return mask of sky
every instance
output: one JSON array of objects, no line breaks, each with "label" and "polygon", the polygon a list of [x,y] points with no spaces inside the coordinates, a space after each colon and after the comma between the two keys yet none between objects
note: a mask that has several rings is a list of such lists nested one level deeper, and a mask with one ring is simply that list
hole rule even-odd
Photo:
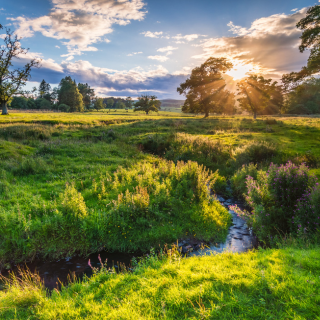
[{"label": "sky", "polygon": [[[209,57],[226,57],[234,64],[234,68],[227,73],[235,80],[242,78],[249,72],[258,73],[274,79],[280,79],[282,74],[299,70],[306,64],[308,53],[300,53],[298,49],[301,31],[296,28],[296,23],[306,15],[307,8],[318,3],[313,0],[154,0],[29,0],[27,4],[25,0],[6,1],[0,0],[0,23],[14,31],[21,39],[22,46],[30,49],[28,53],[15,62],[18,66],[37,56],[42,59],[41,68],[34,70],[27,88],[38,86],[42,79],[50,83],[52,87],[57,86],[63,77],[70,76],[78,82],[87,83],[94,88],[97,96],[136,97],[142,94],[153,94],[162,99],[183,99],[176,90],[180,83],[184,82],[193,68],[200,65]],[[0,31],[0,43],[4,33]]]}]

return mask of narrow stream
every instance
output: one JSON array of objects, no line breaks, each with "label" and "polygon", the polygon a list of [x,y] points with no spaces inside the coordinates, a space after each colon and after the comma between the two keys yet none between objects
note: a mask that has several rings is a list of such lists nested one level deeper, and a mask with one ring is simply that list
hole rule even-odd
[{"label": "narrow stream", "polygon": [[[118,253],[111,253],[104,251],[99,253],[95,253],[86,258],[80,257],[72,257],[51,262],[45,261],[34,261],[25,265],[21,265],[21,267],[26,267],[32,272],[37,272],[43,280],[46,287],[50,290],[59,287],[59,280],[63,283],[68,283],[68,276],[72,274],[81,279],[85,275],[89,277],[92,275],[92,270],[88,264],[89,258],[92,266],[99,269],[100,263],[98,258],[99,254],[103,262],[107,260],[107,267],[114,267],[117,271],[122,263],[129,268],[134,254]],[[256,238],[246,224],[244,220],[238,217],[236,213],[228,209],[229,205],[237,204],[241,209],[242,203],[233,199],[225,199],[220,196],[216,196],[220,203],[227,208],[232,215],[233,219],[233,223],[229,230],[227,238],[224,243],[212,243],[207,245],[205,249],[200,249],[199,241],[189,240],[184,240],[178,243],[181,251],[189,256],[194,256],[209,255],[213,253],[220,253],[224,251],[237,252],[245,252],[257,246],[257,242]],[[16,266],[11,272],[18,272]],[[2,274],[7,277],[8,272]]]}]

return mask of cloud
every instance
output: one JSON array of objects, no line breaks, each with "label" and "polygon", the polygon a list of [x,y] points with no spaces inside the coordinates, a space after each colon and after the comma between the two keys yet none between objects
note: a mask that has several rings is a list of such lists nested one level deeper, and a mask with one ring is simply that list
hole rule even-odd
[{"label": "cloud", "polygon": [[59,49],[60,49],[60,46],[56,45],[55,47]]},{"label": "cloud", "polygon": [[204,60],[211,56],[220,57],[226,57],[230,59],[238,65],[247,65],[247,69],[256,72],[264,73],[271,77],[279,77],[284,73],[300,69],[306,62],[309,53],[301,54],[297,48],[300,41],[301,31],[295,27],[297,22],[305,16],[307,7],[292,14],[287,15],[283,14],[276,14],[268,17],[264,17],[256,20],[251,24],[250,28],[246,28],[239,26],[235,26],[231,21],[228,25],[235,36],[231,37],[213,38],[204,40],[199,44],[193,46],[199,46],[203,48],[203,53],[199,55],[193,56],[193,58]]},{"label": "cloud", "polygon": [[156,56],[148,56],[148,59],[157,60],[163,62],[168,60],[169,58],[166,56],[154,55]]},{"label": "cloud", "polygon": [[[290,10],[293,12],[298,11],[298,8],[296,8],[294,9]],[[319,0],[319,2],[320,2],[320,1]]]},{"label": "cloud", "polygon": [[129,54],[126,56],[131,56],[139,54],[142,54],[144,52],[134,52]]},{"label": "cloud", "polygon": [[0,39],[5,39],[6,35],[7,34],[0,34]]},{"label": "cloud", "polygon": [[141,35],[142,33],[145,37],[156,38],[160,38],[158,37],[164,33],[162,31],[158,32],[154,32],[148,31],[146,32],[142,32]]},{"label": "cloud", "polygon": [[45,36],[61,40],[63,44],[67,46],[70,55],[80,54],[84,51],[96,51],[97,49],[91,45],[100,41],[110,42],[104,36],[111,33],[113,25],[125,25],[129,24],[131,20],[142,20],[147,12],[144,9],[145,3],[141,0],[52,0],[53,7],[49,14],[36,18],[27,18],[23,16],[8,19],[14,21],[17,26],[16,33],[22,37],[32,37],[36,31]]},{"label": "cloud", "polygon": [[185,40],[189,42],[199,38],[200,37],[202,36],[198,34],[191,34],[183,36],[180,34],[177,35],[172,37],[174,39],[178,41]]},{"label": "cloud", "polygon": [[156,51],[161,52],[168,52],[179,49],[176,47],[168,46],[166,47],[160,48]]}]

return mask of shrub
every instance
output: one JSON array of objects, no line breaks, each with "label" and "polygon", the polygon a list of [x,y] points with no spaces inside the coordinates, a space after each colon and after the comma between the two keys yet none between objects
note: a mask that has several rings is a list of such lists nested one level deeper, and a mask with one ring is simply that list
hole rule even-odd
[{"label": "shrub", "polygon": [[248,189],[246,199],[247,204],[251,207],[253,213],[244,212],[236,207],[232,207],[235,211],[244,216],[257,234],[261,240],[269,241],[271,238],[280,233],[281,235],[296,232],[294,221],[300,221],[300,210],[296,209],[301,199],[305,199],[310,187],[314,187],[317,179],[313,176],[309,175],[309,169],[304,164],[297,166],[289,162],[285,165],[277,166],[273,164],[270,165],[268,172],[259,171],[256,180],[248,175],[246,184]]},{"label": "shrub", "polygon": [[233,193],[238,196],[243,197],[247,193],[247,189],[246,180],[247,176],[250,176],[257,180],[258,169],[257,171],[257,165],[251,163],[248,165],[243,165],[240,169],[235,172],[231,179],[230,178]]},{"label": "shrub", "polygon": [[70,110],[70,106],[69,106],[65,104],[61,104],[58,106],[58,110],[59,110],[63,112],[69,112]]},{"label": "shrub", "polygon": [[252,141],[245,145],[245,146],[237,148],[234,152],[234,155],[238,164],[242,165],[245,164],[253,163],[255,164],[260,163],[264,161],[270,160],[275,156],[279,153],[278,152],[276,146],[270,143],[263,141]]}]

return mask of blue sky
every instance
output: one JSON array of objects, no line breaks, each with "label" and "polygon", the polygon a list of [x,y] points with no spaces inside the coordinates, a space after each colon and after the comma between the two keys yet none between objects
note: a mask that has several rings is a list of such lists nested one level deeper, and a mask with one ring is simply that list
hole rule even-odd
[{"label": "blue sky", "polygon": [[230,59],[236,67],[228,74],[236,79],[245,76],[246,72],[256,72],[277,79],[284,73],[299,70],[306,62],[308,55],[299,53],[298,48],[300,32],[295,25],[305,14],[308,7],[317,3],[315,1],[301,0],[218,0],[156,0],[30,0],[26,6],[26,0],[0,1],[0,23],[15,30],[22,39],[22,45],[31,49],[26,59],[42,57],[42,68],[34,71],[28,87],[36,86],[43,79],[56,87],[62,77],[70,75],[79,82],[86,82],[95,88],[98,96],[135,96],[146,93],[155,94],[160,98],[181,98],[176,91],[177,86],[186,79],[191,70],[211,56],[224,56]]}]

